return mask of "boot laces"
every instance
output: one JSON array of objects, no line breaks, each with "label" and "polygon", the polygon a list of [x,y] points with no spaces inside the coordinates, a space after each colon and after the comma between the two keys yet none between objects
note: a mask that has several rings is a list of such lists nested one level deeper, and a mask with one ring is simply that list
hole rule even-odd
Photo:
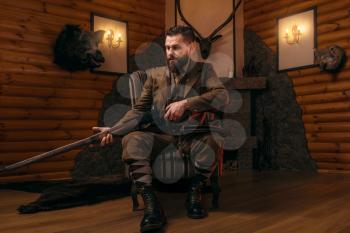
[{"label": "boot laces", "polygon": [[147,190],[142,193],[142,195],[144,202],[144,212],[150,214],[154,213],[155,211],[156,200],[157,202],[155,195],[151,192],[153,191]]},{"label": "boot laces", "polygon": [[198,182],[191,186],[190,191],[189,200],[191,204],[201,204],[202,198],[202,183]]}]

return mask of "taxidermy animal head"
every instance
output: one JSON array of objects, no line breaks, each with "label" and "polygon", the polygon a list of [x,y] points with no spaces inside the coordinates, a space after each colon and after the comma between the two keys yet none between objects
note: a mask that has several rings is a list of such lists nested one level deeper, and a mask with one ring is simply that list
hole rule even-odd
[{"label": "taxidermy animal head", "polygon": [[324,49],[316,50],[315,53],[315,58],[316,64],[320,65],[320,70],[323,71],[333,72],[333,73],[337,72],[342,68],[346,61],[346,54],[344,49],[336,45],[332,45]]},{"label": "taxidermy animal head", "polygon": [[209,36],[204,38],[189,22],[184,16],[182,12],[180,4],[180,0],[176,0],[176,6],[182,21],[188,26],[192,29],[196,36],[196,40],[199,44],[200,48],[200,52],[203,59],[207,59],[210,53],[211,49],[212,43],[222,37],[222,35],[217,35],[217,33],[227,25],[234,17],[236,12],[240,5],[242,1],[241,1],[236,5],[234,10],[233,11],[226,20],[213,31]]},{"label": "taxidermy animal head", "polygon": [[98,44],[102,41],[105,31],[101,30],[94,32],[82,30],[78,25],[66,25],[57,38],[54,50],[54,62],[64,69],[71,71],[83,70],[88,69],[92,69],[100,66],[105,60],[101,52],[98,48]]}]

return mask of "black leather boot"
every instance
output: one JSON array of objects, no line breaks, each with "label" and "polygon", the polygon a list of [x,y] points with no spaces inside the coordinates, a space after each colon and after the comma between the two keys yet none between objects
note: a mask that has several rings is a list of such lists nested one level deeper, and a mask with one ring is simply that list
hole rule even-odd
[{"label": "black leather boot", "polygon": [[202,175],[198,174],[193,177],[193,178],[190,185],[187,197],[186,208],[187,206],[187,215],[189,218],[198,219],[203,218],[207,216],[207,213],[203,206],[202,201],[202,190],[205,183],[204,182],[208,178]]},{"label": "black leather boot", "polygon": [[158,200],[156,195],[151,186],[147,186],[142,183],[140,183],[136,182],[137,193],[138,192],[142,196],[144,203],[144,215],[142,220],[140,224],[140,232],[147,232],[156,230],[160,229],[165,225],[166,221],[166,217],[162,208]]}]

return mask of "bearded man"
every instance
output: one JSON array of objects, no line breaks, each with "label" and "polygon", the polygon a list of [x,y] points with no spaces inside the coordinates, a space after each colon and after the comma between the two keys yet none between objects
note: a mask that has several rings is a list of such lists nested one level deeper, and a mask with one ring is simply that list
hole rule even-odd
[{"label": "bearded man", "polygon": [[[166,32],[165,46],[167,61],[167,66],[159,67],[146,70],[147,77],[140,96],[135,104],[116,125],[122,125],[135,119],[140,122],[152,115],[150,123],[141,130],[137,127],[130,129],[123,138],[122,142],[123,148],[123,159],[128,165],[129,173],[145,204],[144,215],[140,225],[141,233],[162,228],[166,222],[166,217],[155,192],[152,188],[152,174],[151,161],[166,147],[170,144],[177,146],[182,152],[190,155],[196,173],[192,179],[188,191],[186,206],[188,217],[196,219],[205,217],[207,213],[202,204],[202,188],[205,182],[216,168],[218,159],[218,143],[210,131],[194,131],[187,134],[181,131],[194,114],[198,114],[219,109],[228,103],[228,93],[217,77],[211,64],[192,61],[191,56],[195,49],[195,35],[190,27],[182,26],[174,26]],[[101,139],[101,144],[104,145],[113,142],[113,133],[107,133]],[[109,127],[93,127],[98,131],[107,131]]]}]

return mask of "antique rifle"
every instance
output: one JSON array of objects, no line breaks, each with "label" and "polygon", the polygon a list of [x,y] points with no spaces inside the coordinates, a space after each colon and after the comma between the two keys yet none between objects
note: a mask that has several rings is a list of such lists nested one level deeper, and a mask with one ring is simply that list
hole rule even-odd
[{"label": "antique rifle", "polygon": [[122,125],[118,125],[111,127],[108,131],[100,132],[88,137],[78,141],[72,143],[55,149],[35,156],[15,163],[10,165],[0,167],[0,173],[16,169],[30,164],[46,158],[52,157],[56,155],[64,153],[77,148],[81,147],[85,145],[91,144],[99,142],[101,137],[106,134],[108,133],[112,133],[116,135],[121,135],[125,134],[123,132],[127,131],[136,126],[140,122],[136,119],[134,119]]}]

